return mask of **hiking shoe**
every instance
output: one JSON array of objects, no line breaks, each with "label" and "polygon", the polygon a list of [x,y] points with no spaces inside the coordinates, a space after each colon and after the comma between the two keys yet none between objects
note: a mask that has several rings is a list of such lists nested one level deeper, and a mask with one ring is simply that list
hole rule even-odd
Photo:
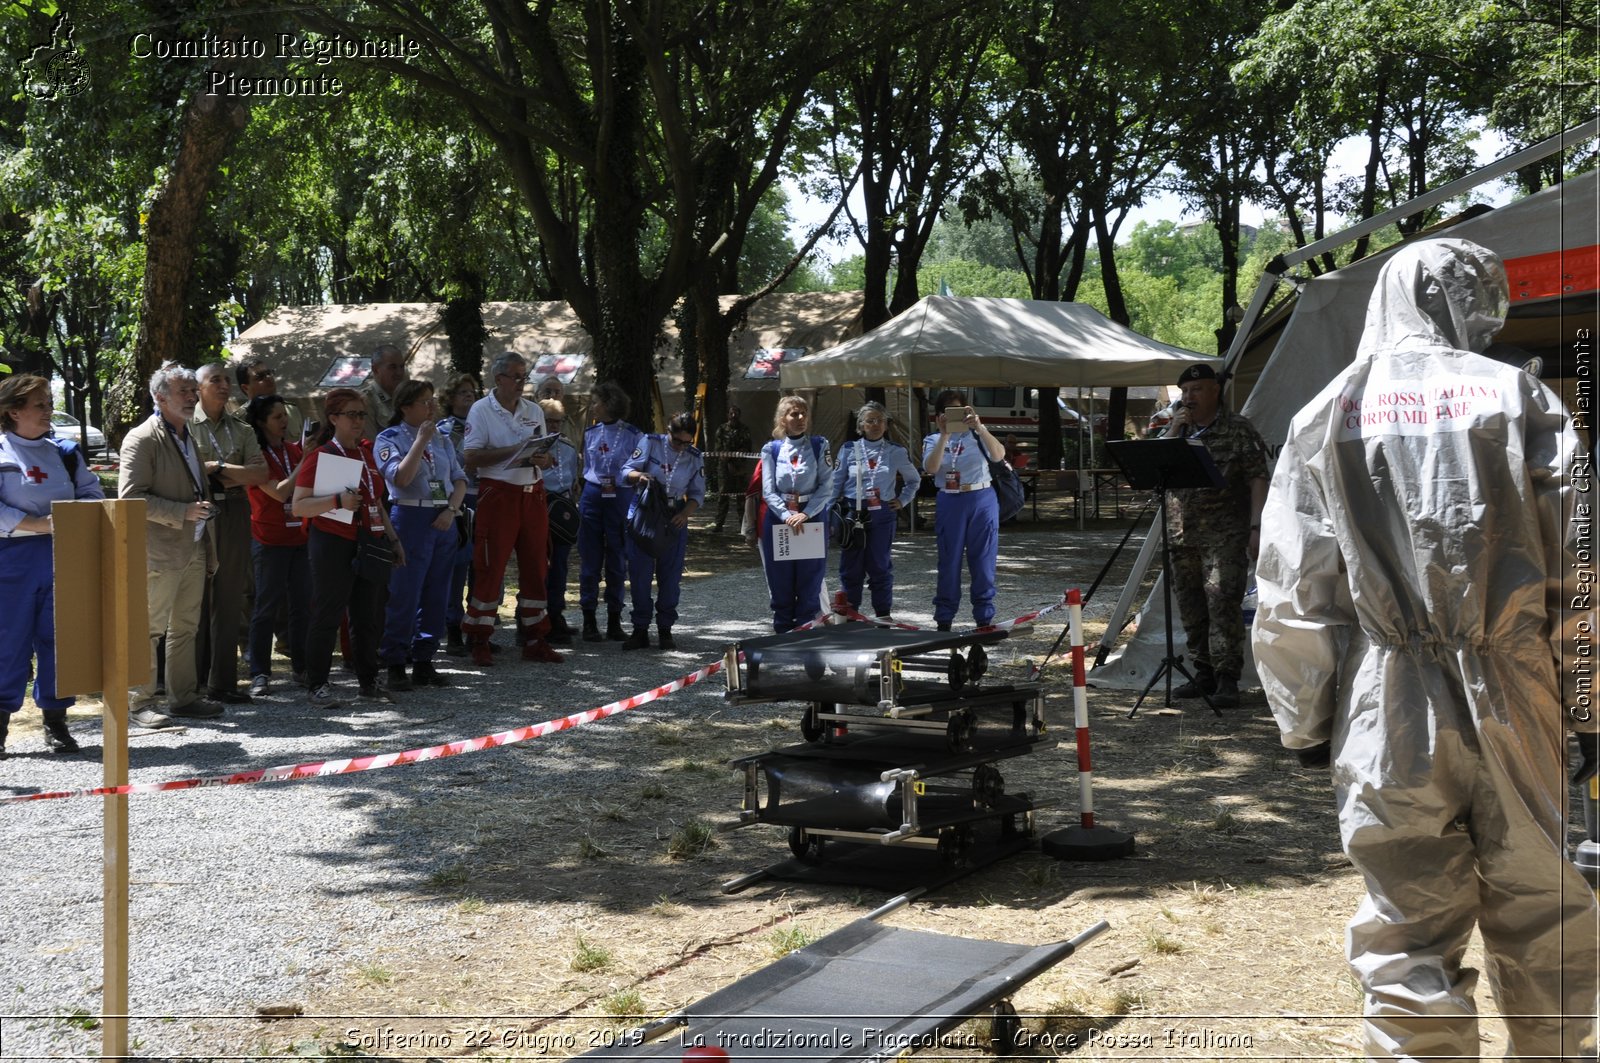
[{"label": "hiking shoe", "polygon": [[413,681],[407,673],[406,667],[402,664],[388,666],[388,690],[395,692],[405,692],[413,689]]},{"label": "hiking shoe", "polygon": [[565,657],[550,647],[544,639],[538,638],[525,644],[522,648],[522,658],[527,661],[535,661],[547,663],[563,663]]},{"label": "hiking shoe", "polygon": [[594,611],[585,611],[583,620],[581,637],[584,642],[597,642],[604,641],[604,636],[600,632]]},{"label": "hiking shoe", "polygon": [[346,702],[335,693],[329,684],[324,684],[310,693],[308,700],[313,708],[324,709],[332,709],[342,707]]},{"label": "hiking shoe", "polygon": [[395,700],[387,689],[374,681],[359,685],[358,695],[359,699],[365,701],[392,704]]},{"label": "hiking shoe", "polygon": [[292,682],[297,685],[304,688],[309,686],[307,674],[304,670],[292,672],[291,677]]},{"label": "hiking shoe", "polygon": [[246,704],[251,703],[252,699],[248,694],[241,693],[235,688],[214,688],[207,691],[208,698],[216,702],[224,704]]},{"label": "hiking shoe", "polygon": [[51,752],[57,754],[71,754],[79,752],[79,745],[68,729],[66,719],[66,709],[44,711],[44,724],[46,745]]},{"label": "hiking shoe", "polygon": [[257,675],[252,677],[249,689],[249,694],[252,698],[265,696],[270,691],[270,678],[266,675]]},{"label": "hiking shoe", "polygon": [[647,648],[650,644],[648,628],[644,627],[635,627],[633,632],[622,644],[621,648],[625,651]]},{"label": "hiking shoe", "polygon": [[153,730],[177,726],[178,724],[164,713],[159,710],[151,708],[142,708],[130,713],[130,721],[140,727]]}]

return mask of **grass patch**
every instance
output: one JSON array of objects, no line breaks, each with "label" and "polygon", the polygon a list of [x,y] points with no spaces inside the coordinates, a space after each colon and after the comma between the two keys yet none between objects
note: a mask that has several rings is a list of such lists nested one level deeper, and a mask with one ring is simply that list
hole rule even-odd
[{"label": "grass patch", "polygon": [[482,898],[468,895],[456,905],[458,913],[470,915],[482,913],[488,906]]},{"label": "grass patch", "polygon": [[470,870],[462,864],[456,864],[437,869],[428,876],[427,883],[431,888],[442,891],[455,891],[464,887],[470,881]]},{"label": "grass patch", "polygon": [[640,797],[644,800],[662,800],[667,798],[669,794],[665,786],[657,780],[650,780],[641,788]]},{"label": "grass patch", "polygon": [[82,1008],[77,1008],[67,1015],[63,1016],[62,1021],[67,1025],[80,1030],[91,1031],[99,1029],[101,1025],[100,1020],[86,1009]]},{"label": "grass patch", "polygon": [[601,970],[609,966],[613,958],[609,950],[604,947],[590,944],[580,934],[576,942],[576,950],[568,965],[573,972],[586,973]]},{"label": "grass patch", "polygon": [[676,831],[668,841],[667,854],[671,859],[688,859],[702,854],[715,845],[716,833],[712,826],[700,820],[692,820]]},{"label": "grass patch", "polygon": [[1167,936],[1158,931],[1149,931],[1145,937],[1146,945],[1151,951],[1161,955],[1174,955],[1181,954],[1184,950],[1183,944],[1175,939]]},{"label": "grass patch", "polygon": [[602,859],[612,855],[610,850],[606,849],[594,840],[592,836],[586,834],[579,838],[577,849],[580,859],[589,860]]},{"label": "grass patch", "polygon": [[627,989],[607,996],[600,1004],[609,1017],[623,1024],[639,1022],[647,1017],[642,998],[637,989]]},{"label": "grass patch", "polygon": [[662,918],[669,918],[674,917],[681,913],[682,907],[670,899],[666,894],[661,894],[649,910],[652,915]]},{"label": "grass patch", "polygon": [[379,965],[372,964],[357,968],[357,975],[368,983],[374,985],[385,985],[393,982],[393,972]]},{"label": "grass patch", "polygon": [[779,958],[808,945],[815,940],[815,935],[808,928],[801,926],[791,926],[774,929],[769,939],[773,958]]},{"label": "grass patch", "polygon": [[663,724],[656,727],[653,734],[653,740],[656,745],[667,747],[675,747],[682,746],[685,741],[685,730],[681,725],[673,724]]}]

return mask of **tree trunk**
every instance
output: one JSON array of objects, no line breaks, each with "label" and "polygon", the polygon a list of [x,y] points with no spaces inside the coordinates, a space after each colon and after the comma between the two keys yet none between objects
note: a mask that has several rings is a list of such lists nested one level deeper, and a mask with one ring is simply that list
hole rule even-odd
[{"label": "tree trunk", "polygon": [[134,351],[135,393],[140,410],[148,411],[150,400],[143,384],[166,361],[182,360],[188,284],[197,248],[199,227],[205,215],[207,195],[220,165],[248,121],[250,107],[238,98],[194,93],[186,104],[179,135],[179,145],[167,176],[150,207],[146,228],[146,263],[140,309],[140,323]]}]

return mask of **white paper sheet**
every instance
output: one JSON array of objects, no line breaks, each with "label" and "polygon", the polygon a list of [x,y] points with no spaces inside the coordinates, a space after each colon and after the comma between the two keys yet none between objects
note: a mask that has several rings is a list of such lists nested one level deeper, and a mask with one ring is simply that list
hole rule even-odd
[{"label": "white paper sheet", "polygon": [[[318,497],[334,495],[344,491],[358,491],[366,465],[363,461],[322,452],[318,457],[312,493]],[[344,523],[353,523],[355,511],[336,508],[320,515]]]},{"label": "white paper sheet", "polygon": [[773,526],[772,558],[778,561],[793,561],[824,558],[826,554],[827,537],[825,524],[820,521],[807,521],[798,533],[782,522]]}]

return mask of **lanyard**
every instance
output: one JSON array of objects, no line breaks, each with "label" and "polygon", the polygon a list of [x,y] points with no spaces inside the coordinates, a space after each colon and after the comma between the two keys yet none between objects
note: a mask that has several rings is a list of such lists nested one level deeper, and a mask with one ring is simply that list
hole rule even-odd
[{"label": "lanyard", "polygon": [[[214,448],[218,453],[219,460],[226,462],[234,450],[234,440],[232,426],[226,423],[226,412],[221,417],[213,419],[209,418],[204,422],[211,439]],[[218,437],[217,426],[220,422],[227,440],[227,446],[225,450]]]},{"label": "lanyard", "polygon": [[204,492],[201,479],[190,456],[190,443],[188,439],[180,440],[176,429],[163,417],[159,413],[151,415],[159,419],[163,428],[180,456],[183,465],[194,487],[196,500],[204,500]]},{"label": "lanyard", "polygon": [[[370,471],[358,445],[356,460],[361,462],[362,470],[359,491],[364,501],[375,504],[375,491],[369,487],[369,477]],[[347,458],[351,456],[336,438],[331,438],[330,442],[338,451],[339,455]]]},{"label": "lanyard", "polygon": [[277,459],[279,467],[279,479],[287,478],[291,470],[288,447],[287,442],[280,445],[282,453],[280,454],[272,448],[270,444],[266,447],[268,456]]}]

